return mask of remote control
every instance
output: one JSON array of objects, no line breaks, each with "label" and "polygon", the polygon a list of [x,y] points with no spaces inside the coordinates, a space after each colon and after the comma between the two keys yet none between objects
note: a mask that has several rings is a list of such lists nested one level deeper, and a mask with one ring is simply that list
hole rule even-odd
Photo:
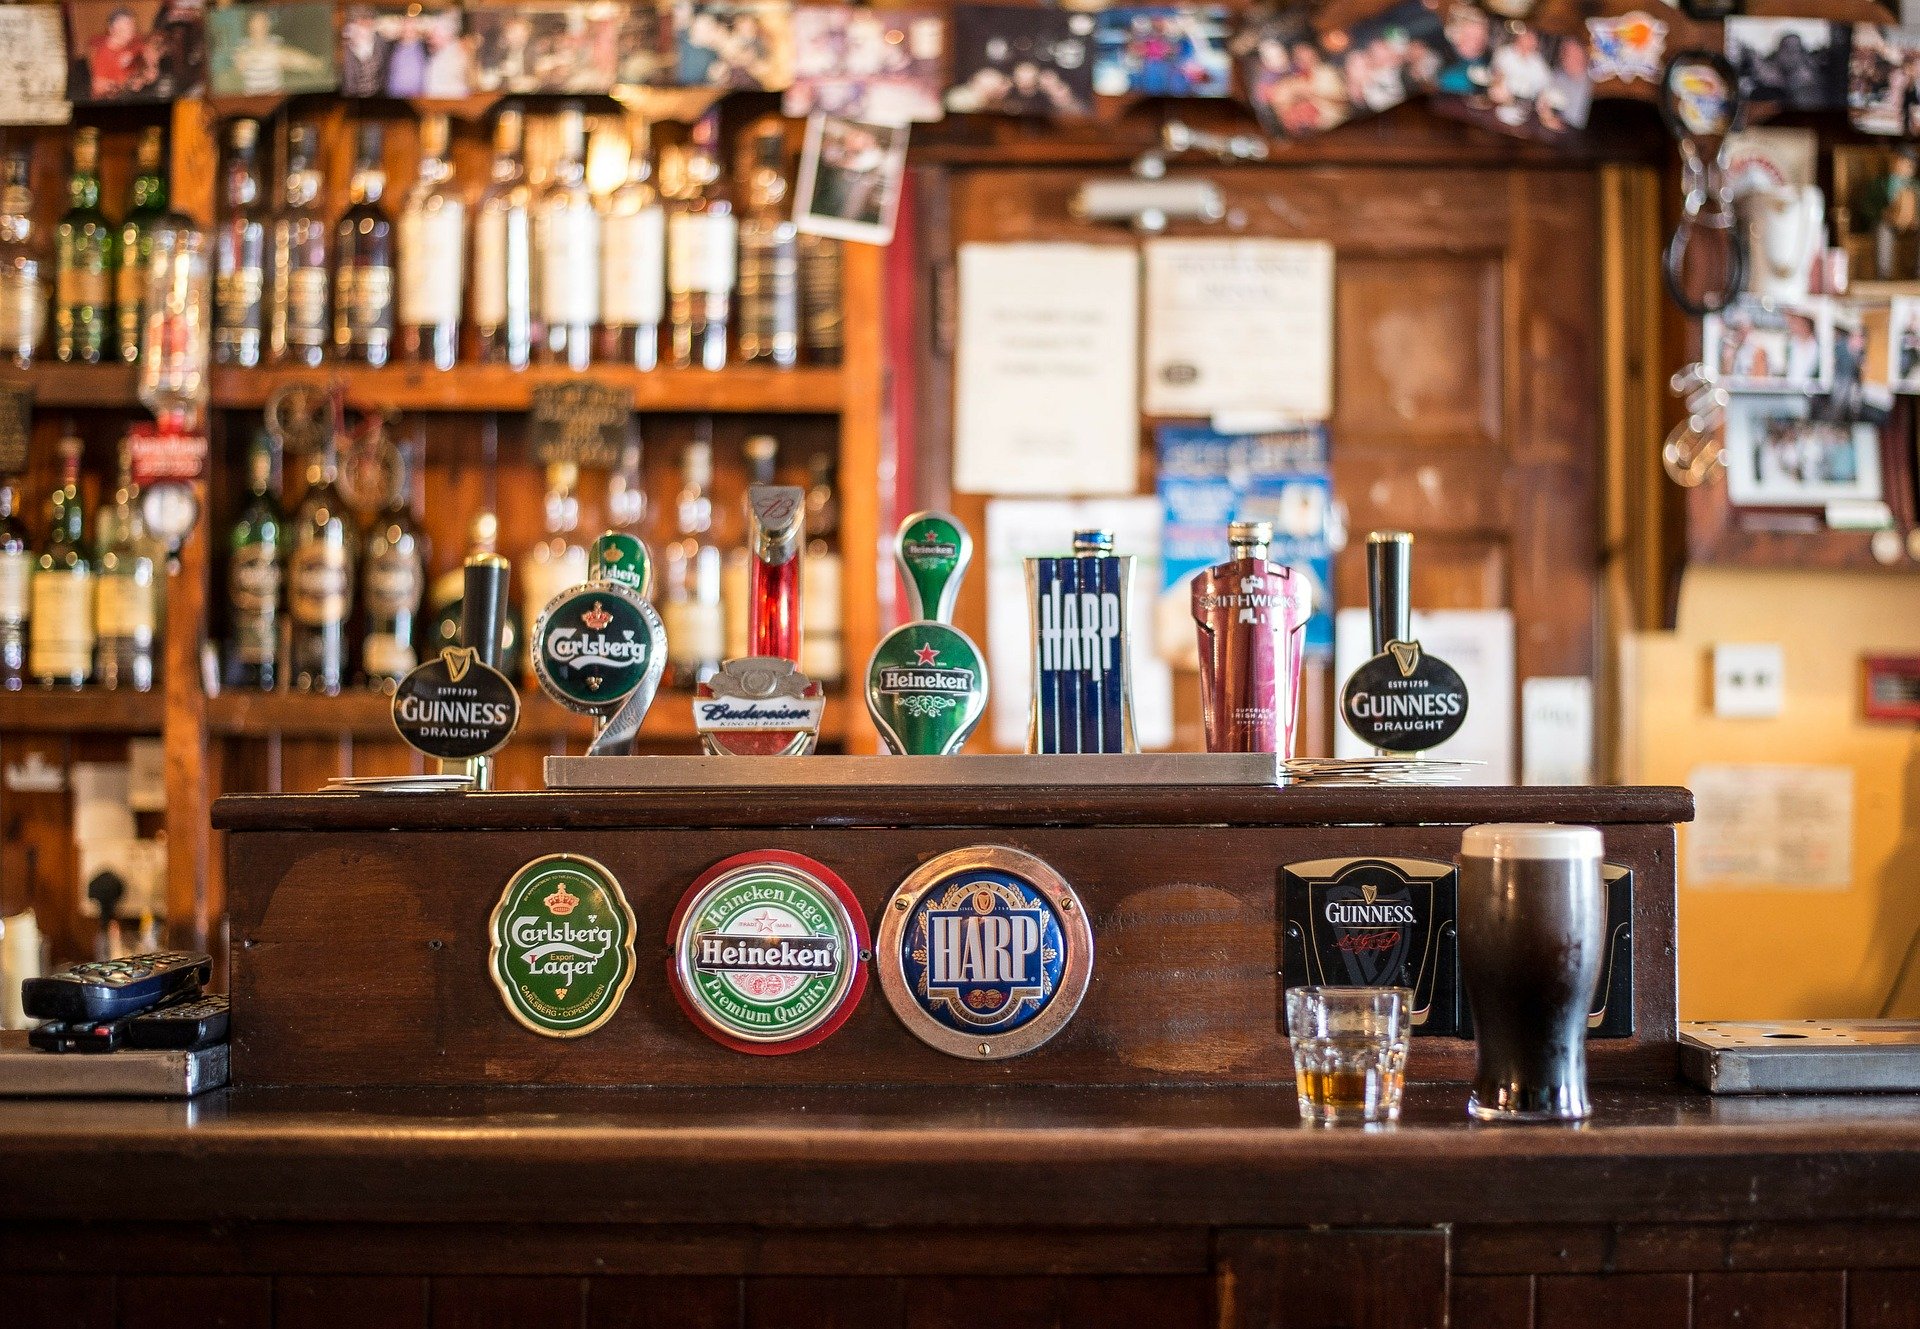
[{"label": "remote control", "polygon": [[45,976],[25,980],[22,985],[23,1009],[31,1017],[80,1024],[98,1023],[134,1015],[167,1001],[195,995],[211,976],[211,958],[204,953],[156,952],[113,960],[72,964]]},{"label": "remote control", "polygon": [[44,1051],[59,1053],[77,1052],[86,1053],[103,1053],[112,1051],[126,1044],[131,1017],[97,1023],[52,1021],[39,1025],[29,1033],[29,1044]]},{"label": "remote control", "polygon": [[137,1049],[194,1051],[226,1040],[229,1028],[229,1004],[226,996],[216,994],[161,1007],[134,1017],[128,1023],[128,1046]]}]

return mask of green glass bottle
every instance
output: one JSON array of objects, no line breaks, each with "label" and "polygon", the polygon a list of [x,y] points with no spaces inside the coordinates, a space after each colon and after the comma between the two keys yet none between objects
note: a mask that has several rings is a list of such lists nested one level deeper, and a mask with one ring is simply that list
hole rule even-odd
[{"label": "green glass bottle", "polygon": [[333,435],[329,433],[315,451],[308,469],[306,491],[293,522],[293,550],[290,567],[289,607],[292,626],[292,685],[298,690],[331,694],[340,692],[349,674],[349,624],[358,559],[359,531],[338,487],[338,456]]},{"label": "green glass bottle", "polygon": [[263,431],[256,437],[249,454],[247,504],[229,532],[229,628],[224,680],[229,687],[273,691],[280,676],[280,634],[282,589],[285,578],[285,518],[273,491],[275,460],[272,438]]},{"label": "green glass bottle", "polygon": [[416,639],[426,587],[426,543],[414,514],[414,471],[407,447],[399,447],[393,452],[386,504],[372,522],[367,535],[360,582],[365,626],[361,652],[362,674],[369,688],[390,693],[418,662]]},{"label": "green glass bottle", "polygon": [[59,219],[56,230],[56,358],[63,362],[99,363],[107,357],[114,340],[112,310],[116,262],[116,234],[100,207],[101,191],[98,174],[99,130],[89,126],[76,130],[68,209]]},{"label": "green glass bottle", "polygon": [[34,558],[26,527],[17,514],[17,476],[0,476],[0,689],[19,691],[27,678],[26,627],[28,620],[28,595]]},{"label": "green glass bottle", "polygon": [[156,591],[158,572],[139,504],[139,492],[131,476],[131,443],[123,440],[116,488],[110,504],[104,504],[96,521],[97,548],[95,597],[96,681],[101,687],[146,692],[153,687],[158,618]]},{"label": "green glass bottle", "polygon": [[136,173],[131,186],[128,209],[117,233],[119,264],[116,276],[115,319],[118,337],[117,353],[122,362],[134,363],[139,357],[148,262],[151,256],[153,224],[166,214],[168,207],[167,182],[162,170],[164,139],[161,127],[151,126],[144,130],[137,148]]},{"label": "green glass bottle", "polygon": [[61,482],[50,497],[48,537],[35,563],[30,590],[29,627],[29,673],[42,686],[79,688],[87,683],[93,665],[94,631],[92,568],[85,541],[85,517],[78,481],[83,444],[70,432],[59,444],[62,469]]}]

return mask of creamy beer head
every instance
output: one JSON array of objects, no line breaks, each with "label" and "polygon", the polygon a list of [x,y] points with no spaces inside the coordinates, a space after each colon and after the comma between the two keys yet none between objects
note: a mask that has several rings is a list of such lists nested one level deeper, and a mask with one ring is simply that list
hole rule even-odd
[{"label": "creamy beer head", "polygon": [[1461,856],[1488,859],[1567,860],[1599,860],[1604,852],[1601,833],[1593,827],[1511,823],[1470,826],[1463,834]]}]

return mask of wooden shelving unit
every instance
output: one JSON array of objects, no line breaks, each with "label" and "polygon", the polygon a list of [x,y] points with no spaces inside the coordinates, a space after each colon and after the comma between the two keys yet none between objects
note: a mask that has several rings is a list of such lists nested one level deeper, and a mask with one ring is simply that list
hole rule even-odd
[{"label": "wooden shelving unit", "polygon": [[217,409],[258,410],[280,386],[298,383],[323,388],[339,383],[351,408],[387,407],[400,412],[525,411],[538,385],[584,380],[622,386],[631,392],[635,411],[706,413],[837,414],[845,401],[846,383],[841,369],[810,367],[780,370],[741,367],[718,371],[660,369],[643,371],[616,365],[596,365],[580,372],[557,366],[533,366],[520,370],[481,365],[458,365],[448,371],[408,364],[379,368],[330,366],[317,369],[215,368],[211,382],[212,405]]},{"label": "wooden shelving unit", "polygon": [[27,388],[32,394],[36,408],[125,410],[138,408],[139,402],[136,392],[137,368],[122,364],[65,364],[49,362],[24,371],[10,367],[0,372],[0,385]]},{"label": "wooden shelving unit", "polygon": [[158,689],[144,693],[127,690],[78,689],[50,689],[31,686],[15,692],[0,691],[0,733],[84,733],[141,735],[162,733],[166,710],[164,694]]}]

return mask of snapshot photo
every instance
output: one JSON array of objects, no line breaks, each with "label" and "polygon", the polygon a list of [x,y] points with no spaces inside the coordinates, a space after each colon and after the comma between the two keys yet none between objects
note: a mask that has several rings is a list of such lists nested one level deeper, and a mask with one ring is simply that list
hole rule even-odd
[{"label": "snapshot photo", "polygon": [[1017,115],[1084,116],[1092,110],[1093,15],[1050,8],[962,5],[952,9],[952,82],[945,96],[946,108],[957,113],[991,113]]},{"label": "snapshot photo", "polygon": [[199,94],[205,82],[206,48],[202,0],[68,0],[65,11],[68,31],[68,99],[77,104],[166,102]]},{"label": "snapshot photo", "polygon": [[1741,506],[1821,506],[1831,502],[1852,500],[1875,501],[1883,499],[1880,426],[1867,422],[1845,422],[1813,418],[1811,401],[1804,396],[1736,396],[1726,410],[1725,453],[1730,501]]},{"label": "snapshot photo", "polygon": [[212,9],[206,16],[209,86],[214,94],[228,96],[259,96],[328,91],[337,86],[333,5],[302,0],[297,3],[235,4]]},{"label": "snapshot photo", "polygon": [[1894,391],[1909,394],[1920,393],[1920,298],[1896,297],[1891,301],[1888,341],[1888,384]]},{"label": "snapshot photo", "polygon": [[[1884,425],[1890,414],[1893,399],[1887,380],[1889,320],[1885,306],[1865,306],[1835,300],[1831,305],[1832,321],[1830,368],[1824,394],[1814,398],[1810,415],[1813,419],[1847,423],[1864,422]],[[1916,347],[1916,358],[1920,360],[1920,346]]]},{"label": "snapshot photo", "polygon": [[339,64],[341,92],[349,97],[442,98],[463,98],[473,92],[471,50],[465,38],[463,12],[457,8],[427,9],[414,5],[399,7],[353,5],[342,15]]},{"label": "snapshot photo", "polygon": [[1236,42],[1244,87],[1258,117],[1269,133],[1290,136],[1326,131],[1356,117],[1383,112],[1432,87],[1451,54],[1438,9],[1419,0],[1407,0],[1348,29],[1318,34],[1299,11],[1272,17],[1247,29]]},{"label": "snapshot photo", "polygon": [[1707,315],[1703,322],[1703,360],[1716,384],[1734,392],[1814,392],[1824,390],[1829,380],[1832,350],[1832,311],[1826,301],[1763,301],[1745,297],[1719,313]]},{"label": "snapshot photo", "polygon": [[1450,16],[1447,31],[1457,59],[1441,72],[1433,108],[1440,113],[1506,134],[1552,142],[1571,136],[1586,127],[1593,95],[1585,42],[1558,36],[1516,21],[1488,21],[1484,37],[1479,22],[1465,16]]},{"label": "snapshot photo", "polygon": [[1920,133],[1920,31],[1864,23],[1853,25],[1848,81],[1847,106],[1852,125],[1863,132],[1883,135],[1912,136]]},{"label": "snapshot photo", "polygon": [[794,220],[799,232],[884,245],[892,238],[906,163],[908,129],[816,114],[809,119],[798,174]]},{"label": "snapshot photo", "polygon": [[1657,83],[1664,65],[1668,24],[1644,12],[1635,11],[1620,15],[1587,18],[1591,81],[1630,84],[1638,82]]},{"label": "snapshot photo", "polygon": [[1756,18],[1737,16],[1725,20],[1725,53],[1745,85],[1750,101],[1804,110],[1843,109],[1848,101],[1850,26],[1809,19]]},{"label": "snapshot photo", "polygon": [[476,6],[466,9],[467,43],[472,53],[474,90],[483,93],[583,93],[606,92],[614,86],[617,73],[616,45],[624,11],[611,4],[535,3],[509,6]]},{"label": "snapshot photo", "polygon": [[790,6],[770,0],[692,4],[684,0],[674,8],[674,32],[677,48],[678,81],[684,86],[784,90],[792,80],[794,59]]},{"label": "snapshot photo", "polygon": [[1166,6],[1117,8],[1102,11],[1096,16],[1093,85],[1096,94],[1211,98],[1227,97],[1232,91],[1226,10],[1217,7],[1181,8]]},{"label": "snapshot photo", "polygon": [[942,100],[945,23],[941,16],[930,11],[888,10],[823,5],[798,7],[792,15],[794,62],[792,81],[783,97],[783,112],[799,119],[817,113],[889,124],[937,121],[943,114]]}]

